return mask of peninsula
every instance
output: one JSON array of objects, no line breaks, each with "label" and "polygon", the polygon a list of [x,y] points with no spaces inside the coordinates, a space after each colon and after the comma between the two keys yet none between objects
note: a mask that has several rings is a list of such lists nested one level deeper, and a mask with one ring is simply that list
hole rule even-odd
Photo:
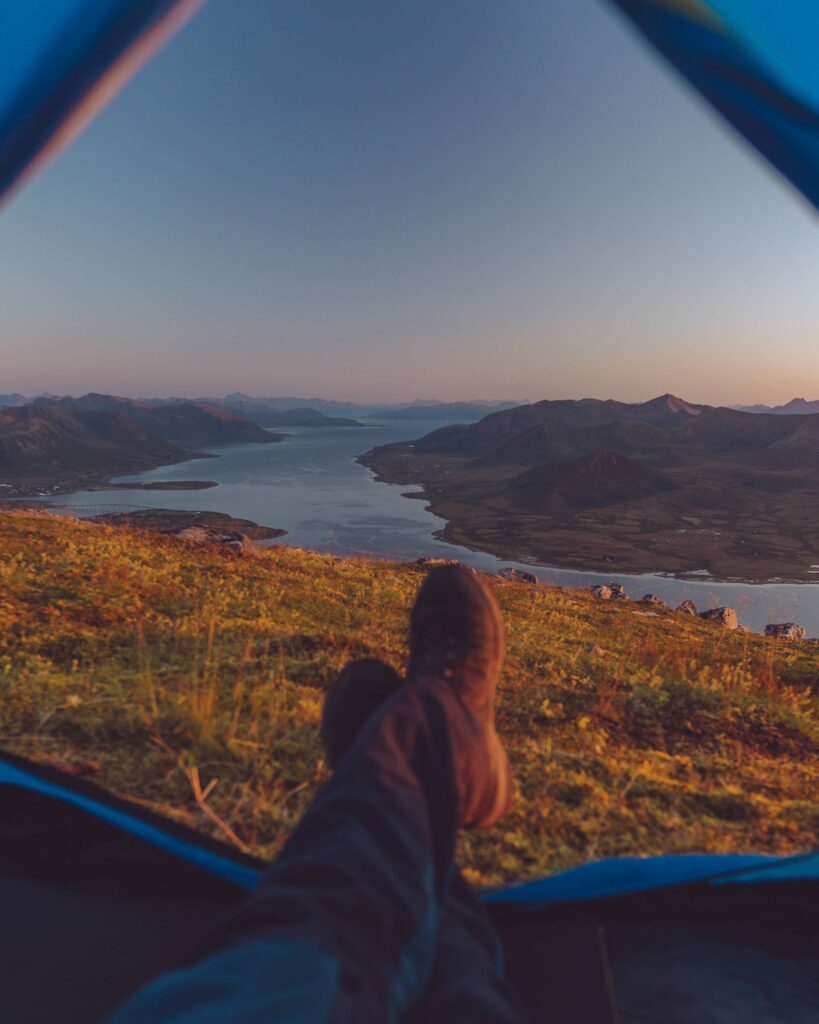
[{"label": "peninsula", "polygon": [[667,394],[642,404],[599,400],[544,401],[490,414],[475,424],[446,426],[415,441],[377,447],[358,458],[382,481],[421,487],[412,497],[423,499],[447,524],[439,533],[446,540],[506,557],[571,568],[634,573],[663,572],[749,580],[778,579],[816,581],[819,570],[819,414],[761,414],[694,404]]}]

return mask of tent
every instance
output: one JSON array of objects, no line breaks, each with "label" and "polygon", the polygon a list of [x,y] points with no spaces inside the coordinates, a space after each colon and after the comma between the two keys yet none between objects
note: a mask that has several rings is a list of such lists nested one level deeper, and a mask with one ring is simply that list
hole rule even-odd
[{"label": "tent", "polygon": [[[502,938],[509,977],[522,994],[531,1021],[553,1024],[723,1024],[806,1024],[815,1020],[819,999],[819,854],[791,857],[701,855],[611,860],[594,863],[537,881],[483,894]],[[148,979],[194,956],[203,935],[252,891],[262,864],[227,847],[54,770],[7,755],[0,758],[0,904],[2,908],[3,1024],[93,1024]],[[43,984],[43,965],[48,964],[48,984]]]},{"label": "tent", "polygon": [[[510,976],[523,995],[533,1021],[704,1024],[807,1024],[819,1016],[819,854],[789,858],[703,855],[607,860],[483,897],[502,935]],[[0,757],[0,904],[2,908],[3,1019],[9,1024],[94,1022],[149,978],[184,961],[204,931],[253,889],[261,864],[75,779],[8,755]],[[814,0],[614,0],[645,37],[814,205],[819,207],[819,4]],[[194,12],[201,0],[5,0],[0,8],[0,201],[75,134],[140,64]]]}]

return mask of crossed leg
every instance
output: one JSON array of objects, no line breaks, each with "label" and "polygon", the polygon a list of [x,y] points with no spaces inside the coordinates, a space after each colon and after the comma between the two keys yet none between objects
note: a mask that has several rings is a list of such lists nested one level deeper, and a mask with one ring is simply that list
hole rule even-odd
[{"label": "crossed leg", "polygon": [[212,939],[212,952],[192,966],[154,981],[111,1018],[111,1024],[333,1024],[446,1020],[514,1022],[521,1019],[497,972],[496,942],[475,898],[453,868],[454,841],[458,826],[490,827],[505,810],[509,799],[508,769],[493,726],[492,703],[502,649],[500,618],[489,589],[470,572],[449,569],[432,572],[421,589],[413,613],[411,677],[369,717],[246,906]]}]

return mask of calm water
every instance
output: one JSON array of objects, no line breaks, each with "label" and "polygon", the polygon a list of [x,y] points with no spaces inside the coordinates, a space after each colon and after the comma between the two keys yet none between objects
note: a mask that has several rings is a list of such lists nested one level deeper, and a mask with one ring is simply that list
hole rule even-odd
[{"label": "calm water", "polygon": [[[609,580],[604,575],[525,565],[439,541],[432,536],[445,522],[425,509],[423,501],[402,496],[411,488],[376,483],[368,470],[354,462],[355,456],[374,446],[417,437],[445,423],[394,421],[357,428],[291,429],[287,442],[268,445],[239,445],[211,450],[218,458],[200,459],[116,479],[148,481],[197,479],[218,481],[219,487],[198,491],[83,491],[55,498],[56,503],[79,506],[78,515],[138,506],[217,511],[287,530],[282,542],[341,555],[364,555],[405,560],[425,556],[454,558],[489,572],[516,565],[534,572],[541,581],[579,588]],[[628,576],[617,576],[632,598],[651,590],[672,605],[690,597],[701,609],[726,604],[736,608],[744,625],[760,632],[768,622],[797,621],[813,636],[819,635],[819,584],[738,584],[668,578],[658,575]]]}]

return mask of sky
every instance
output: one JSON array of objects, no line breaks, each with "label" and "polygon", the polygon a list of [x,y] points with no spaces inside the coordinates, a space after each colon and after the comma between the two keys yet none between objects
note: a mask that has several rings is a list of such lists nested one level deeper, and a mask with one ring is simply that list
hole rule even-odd
[{"label": "sky", "polygon": [[297,395],[365,401],[610,397],[636,402],[668,391],[712,405],[819,397],[819,218],[649,50],[602,0],[211,0],[202,13],[145,68],[66,153],[16,196],[0,217],[0,392],[110,392],[127,395]]}]

